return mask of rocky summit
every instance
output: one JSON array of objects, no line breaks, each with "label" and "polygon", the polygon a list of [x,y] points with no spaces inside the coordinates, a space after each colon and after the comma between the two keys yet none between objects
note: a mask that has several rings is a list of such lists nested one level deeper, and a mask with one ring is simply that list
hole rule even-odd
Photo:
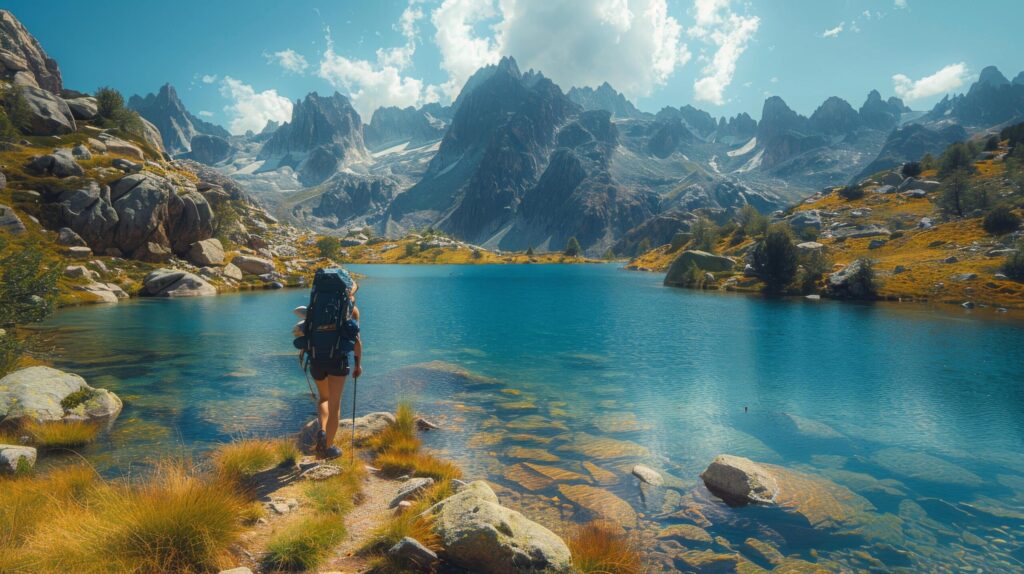
[{"label": "rocky summit", "polygon": [[192,141],[196,136],[205,135],[227,139],[230,135],[224,128],[200,119],[189,112],[179,98],[174,87],[165,83],[156,94],[151,93],[143,97],[136,95],[131,97],[127,104],[144,118],[153,124],[160,134],[162,143],[167,152],[173,155],[192,150]]}]

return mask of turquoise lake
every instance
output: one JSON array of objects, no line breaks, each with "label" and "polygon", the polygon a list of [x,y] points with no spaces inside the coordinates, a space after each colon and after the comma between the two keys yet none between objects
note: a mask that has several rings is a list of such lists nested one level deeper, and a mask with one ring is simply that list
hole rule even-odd
[{"label": "turquoise lake", "polygon": [[[510,490],[498,494],[542,523],[589,519],[610,505],[596,490],[626,501],[639,518],[624,517],[628,527],[643,533],[653,560],[669,563],[685,549],[654,536],[662,526],[697,523],[719,541],[683,546],[739,555],[767,569],[771,562],[744,542],[749,538],[770,542],[785,556],[835,569],[1007,572],[1024,570],[1024,324],[980,309],[973,314],[939,312],[916,305],[863,305],[703,293],[662,287],[660,275],[622,271],[616,265],[510,266],[351,266],[364,276],[359,293],[366,368],[358,392],[360,413],[391,409],[403,398],[444,428],[426,435],[426,445],[459,461],[469,478],[485,478]],[[238,436],[291,434],[310,418],[314,408],[291,344],[292,308],[306,303],[308,291],[283,290],[186,300],[147,300],[62,311],[46,324],[56,351],[56,367],[82,374],[91,385],[116,391],[126,402],[124,412],[103,440],[83,453],[107,474],[125,473],[157,454],[193,454]],[[770,508],[728,508],[700,486],[699,473],[720,453],[740,455],[796,472],[796,513]],[[641,462],[677,479],[668,490],[643,495],[628,469]],[[553,479],[519,463],[569,472]],[[350,384],[341,408],[350,414]]]}]

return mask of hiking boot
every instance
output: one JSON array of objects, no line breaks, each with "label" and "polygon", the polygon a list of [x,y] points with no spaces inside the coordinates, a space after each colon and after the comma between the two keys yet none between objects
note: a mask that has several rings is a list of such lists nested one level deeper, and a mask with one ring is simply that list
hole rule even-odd
[{"label": "hiking boot", "polygon": [[323,459],[332,459],[340,457],[342,454],[342,450],[338,447],[334,445],[323,451]]},{"label": "hiking boot", "polygon": [[315,451],[322,454],[327,449],[326,438],[326,432],[322,429],[317,432],[315,446]]}]

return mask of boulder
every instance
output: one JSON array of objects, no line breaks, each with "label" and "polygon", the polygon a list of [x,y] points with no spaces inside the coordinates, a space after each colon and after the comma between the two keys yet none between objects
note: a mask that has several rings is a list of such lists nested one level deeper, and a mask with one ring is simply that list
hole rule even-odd
[{"label": "boulder", "polygon": [[243,273],[253,275],[262,275],[274,272],[275,268],[273,262],[268,260],[252,256],[242,255],[238,255],[230,262],[240,269]]},{"label": "boulder", "polygon": [[696,265],[700,270],[713,272],[731,271],[736,263],[727,257],[712,254],[697,250],[687,250],[678,255],[669,268],[664,281],[664,285],[677,285],[683,283],[691,265]]},{"label": "boulder", "polygon": [[74,98],[64,100],[74,118],[78,120],[90,120],[95,118],[98,114],[98,102],[96,98],[89,96]]},{"label": "boulder", "polygon": [[67,248],[66,252],[69,258],[81,260],[90,258],[93,254],[92,250],[88,247],[80,246],[74,246]]},{"label": "boulder", "polygon": [[231,147],[229,142],[225,139],[216,135],[204,134],[200,134],[193,137],[191,141],[191,157],[196,161],[208,165],[214,165],[228,158],[231,153]]},{"label": "boulder", "polygon": [[221,243],[217,238],[212,238],[196,242],[191,245],[188,255],[188,259],[197,265],[206,266],[219,266],[224,264],[224,251]]},{"label": "boulder", "polygon": [[137,146],[114,136],[107,134],[101,134],[100,137],[108,153],[117,154],[127,156],[137,160],[144,161],[145,157],[143,151]]},{"label": "boulder", "polygon": [[74,265],[72,266],[66,266],[63,272],[63,276],[71,278],[87,278],[91,280],[95,280],[97,274],[93,271],[81,265]]},{"label": "boulder", "polygon": [[170,249],[158,243],[147,241],[132,252],[132,258],[142,261],[153,263],[161,263],[169,261],[173,255]]},{"label": "boulder", "polygon": [[883,236],[888,236],[892,234],[888,229],[877,225],[871,224],[869,225],[845,228],[834,231],[833,233],[836,238],[843,238],[847,239]]},{"label": "boulder", "polygon": [[142,163],[137,163],[121,158],[115,158],[111,163],[112,167],[130,174],[140,173],[144,167]]},{"label": "boulder", "polygon": [[213,209],[203,196],[195,190],[183,194],[173,193],[168,196],[168,222],[167,231],[171,244],[171,249],[176,253],[183,256],[187,255],[194,243],[212,238],[214,231],[214,218]]},{"label": "boulder", "polygon": [[106,153],[107,149],[106,144],[99,140],[91,137],[87,138],[86,142],[90,148],[94,151],[98,153]]},{"label": "boulder", "polygon": [[106,303],[117,303],[120,299],[128,297],[126,293],[114,284],[107,284],[95,281],[83,286],[75,286],[74,289],[88,293],[97,298],[99,302]]},{"label": "boulder", "polygon": [[387,553],[391,557],[405,563],[414,565],[424,571],[430,571],[431,566],[438,560],[438,555],[415,539],[410,537],[403,537],[400,541],[390,548]]},{"label": "boulder", "polygon": [[[165,178],[149,173],[141,173],[126,176],[112,183],[110,189],[110,198],[113,206],[117,212],[119,220],[114,237],[113,244],[124,252],[133,254],[149,242],[161,247],[169,247],[170,243],[163,228],[168,219],[168,204],[170,196],[175,193],[173,187]],[[139,254],[144,256],[156,250],[148,248]]]},{"label": "boulder", "polygon": [[74,147],[71,152],[73,157],[80,160],[88,160],[92,159],[92,154],[88,147],[82,144],[80,144]]},{"label": "boulder", "polygon": [[[0,422],[16,421],[25,418],[42,422],[66,420],[110,420],[116,418],[122,408],[122,402],[115,394],[104,389],[93,389],[80,376],[44,366],[37,366],[18,370],[0,379]],[[66,409],[60,404],[68,395],[81,390],[90,391],[83,402]]]},{"label": "boulder", "polygon": [[796,245],[797,249],[802,253],[822,252],[826,248],[822,243],[811,241],[803,242]]},{"label": "boulder", "polygon": [[36,175],[43,176],[52,176],[60,178],[75,176],[81,176],[85,174],[84,170],[76,161],[70,149],[59,149],[50,154],[31,157],[25,167],[27,171]]},{"label": "boulder", "polygon": [[645,465],[639,464],[633,466],[631,473],[640,480],[645,483],[654,486],[660,486],[664,484],[664,480],[660,473]]},{"label": "boulder", "polygon": [[571,571],[571,554],[564,541],[548,529],[528,519],[518,512],[501,506],[496,495],[486,482],[475,481],[460,489],[458,493],[438,503],[427,512],[435,516],[435,530],[440,538],[448,559],[455,565],[486,574],[516,574],[530,572],[566,573]]},{"label": "boulder", "polygon": [[[37,452],[35,448],[29,446],[0,444],[0,475],[5,474],[13,474],[18,471],[19,464],[27,464],[29,469],[33,467],[37,458]],[[25,463],[20,462],[24,459]]]},{"label": "boulder", "polygon": [[798,233],[809,227],[813,228],[818,231],[822,229],[821,213],[817,210],[798,211],[788,218],[789,225]]},{"label": "boulder", "polygon": [[859,283],[852,282],[852,280],[866,263],[862,260],[858,259],[848,265],[839,271],[832,273],[828,276],[827,285],[830,292],[834,295],[842,297],[849,297],[858,299],[869,295],[863,291],[864,286]]},{"label": "boulder", "polygon": [[149,147],[161,153],[164,153],[164,149],[161,134],[158,128],[151,122],[140,115],[140,119],[143,125],[143,139]]},{"label": "boulder", "polygon": [[26,231],[26,227],[11,207],[0,205],[0,231],[5,231],[14,235],[22,233]]},{"label": "boulder", "polygon": [[[63,192],[58,198],[59,212],[62,223],[66,226],[67,232],[62,229],[59,233],[58,242],[67,245],[88,245],[100,252],[110,247],[119,218],[117,212],[109,202],[109,188],[100,186],[96,181],[89,181],[80,188]],[[76,241],[72,234],[77,235],[82,242]]]},{"label": "boulder", "polygon": [[[357,443],[362,442],[393,424],[396,420],[393,414],[386,412],[373,412],[354,419],[355,437]],[[297,437],[298,443],[302,449],[310,450],[315,446],[316,432],[320,427],[317,419],[313,419],[305,424],[300,430]],[[351,436],[354,421],[343,417],[339,424],[338,436]]]},{"label": "boulder", "polygon": [[884,185],[875,189],[874,192],[878,194],[891,194],[896,192],[896,188],[891,185]]},{"label": "boulder", "polygon": [[60,98],[52,93],[37,87],[29,86],[21,86],[21,91],[28,105],[29,116],[28,131],[29,135],[57,135],[71,133],[76,130],[76,123],[69,106]]},{"label": "boulder", "polygon": [[144,294],[150,296],[175,297],[189,297],[212,296],[217,294],[217,289],[196,275],[185,271],[168,269],[158,269],[147,275],[143,281],[144,287]]},{"label": "boulder", "polygon": [[872,250],[880,248],[887,244],[887,240],[883,239],[872,239],[868,245],[868,250]]},{"label": "boulder", "polygon": [[730,504],[742,505],[750,503],[761,504],[774,504],[779,489],[775,477],[763,467],[746,458],[730,455],[718,455],[700,475],[706,486],[711,492]]},{"label": "boulder", "polygon": [[887,172],[878,179],[878,183],[887,186],[897,186],[902,183],[904,178],[898,173],[892,171]]},{"label": "boulder", "polygon": [[923,180],[918,180],[914,178],[906,178],[898,187],[898,191],[903,192],[913,190],[921,190],[927,193],[935,191],[941,186],[941,183],[937,181]]},{"label": "boulder", "polygon": [[222,270],[223,277],[237,281],[241,281],[244,276],[241,270],[235,265],[231,263],[227,263]]},{"label": "boulder", "polygon": [[75,232],[71,228],[64,227],[59,230],[58,233],[57,243],[60,245],[69,246],[87,246],[87,243]]},{"label": "boulder", "polygon": [[422,492],[434,484],[434,479],[427,477],[415,477],[405,481],[400,486],[395,496],[390,503],[388,508],[396,508],[402,502],[418,496]]}]

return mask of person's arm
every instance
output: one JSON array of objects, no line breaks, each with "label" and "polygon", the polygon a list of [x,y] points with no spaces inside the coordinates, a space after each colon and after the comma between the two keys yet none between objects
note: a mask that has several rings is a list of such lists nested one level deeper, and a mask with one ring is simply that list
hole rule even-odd
[{"label": "person's arm", "polygon": [[355,342],[354,353],[354,357],[355,365],[353,371],[353,377],[356,378],[360,377],[362,373],[362,366],[361,362],[362,358],[362,346],[361,339],[358,335]]}]

